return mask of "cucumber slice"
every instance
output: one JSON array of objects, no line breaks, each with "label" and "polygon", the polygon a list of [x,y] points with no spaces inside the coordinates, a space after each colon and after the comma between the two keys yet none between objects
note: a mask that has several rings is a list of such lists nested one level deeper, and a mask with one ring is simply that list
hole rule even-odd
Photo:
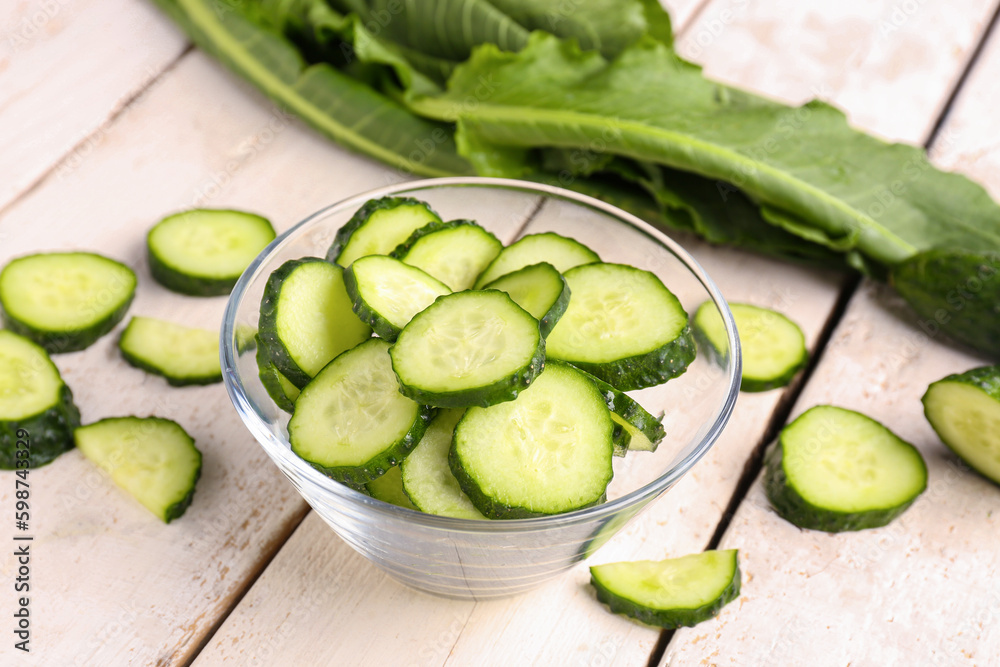
[{"label": "cucumber slice", "polygon": [[969,466],[994,483],[1000,484],[1000,366],[988,366],[973,369],[964,373],[951,375],[931,384],[922,398],[926,417],[942,441]]},{"label": "cucumber slice", "polygon": [[0,301],[6,325],[10,330],[30,338],[51,353],[82,350],[110,331],[121,321],[133,299],[137,282],[134,272],[125,265],[97,254],[76,252],[35,254],[12,260],[0,273]]},{"label": "cucumber slice", "polygon": [[479,289],[502,276],[525,267],[542,262],[548,262],[560,272],[564,272],[573,267],[600,261],[599,256],[592,250],[576,240],[551,232],[527,235],[503,249],[497,257],[489,264],[476,281],[475,288]]},{"label": "cucumber slice", "polygon": [[73,446],[72,430],[80,423],[79,411],[73,402],[71,390],[63,381],[58,370],[44,349],[28,339],[10,331],[0,330],[0,469],[37,468],[50,462]]},{"label": "cucumber slice", "polygon": [[712,551],[659,561],[641,561],[613,563],[590,567],[591,582],[596,590],[598,600],[608,605],[612,612],[624,614],[645,623],[668,629],[694,626],[717,615],[724,606],[738,597],[741,585],[741,575],[738,564],[738,551],[734,550]]},{"label": "cucumber slice", "polygon": [[219,336],[217,332],[189,327],[154,318],[137,316],[132,318],[123,332],[119,342],[120,350],[127,363],[151,373],[163,376],[172,386],[205,385],[223,381],[219,353]]},{"label": "cucumber slice", "polygon": [[455,220],[441,223],[432,222],[417,230],[403,243],[392,252],[392,256],[420,269],[444,283],[454,292],[471,288],[479,275],[503,248],[502,243],[491,233],[471,220]]},{"label": "cucumber slice", "polygon": [[326,256],[328,260],[346,268],[359,258],[368,255],[387,255],[404,242],[418,229],[431,222],[442,222],[441,218],[424,202],[412,198],[400,197],[386,197],[367,201],[338,232]]},{"label": "cucumber slice", "polygon": [[[627,450],[655,451],[658,445],[666,435],[662,422],[662,417],[656,418],[629,396],[599,378],[581,370],[584,375],[597,387],[605,401],[614,422],[621,427],[621,435],[616,441],[616,455],[623,456]],[[553,360],[547,364],[561,363]],[[617,443],[622,443],[621,448]]]},{"label": "cucumber slice", "polygon": [[580,266],[566,271],[564,275],[572,294],[567,310],[546,339],[547,354],[552,358],[564,360],[624,391],[657,385],[683,373],[696,354],[696,348],[688,326],[687,314],[676,297],[663,284],[655,274],[626,265],[597,263]]},{"label": "cucumber slice", "polygon": [[393,368],[399,379],[400,392],[421,403],[442,407],[487,406],[514,399],[541,371],[545,357],[544,341],[539,332],[538,322],[502,292],[469,290],[439,297],[432,305],[416,315],[402,331],[390,352]]},{"label": "cucumber slice", "polygon": [[479,511],[491,519],[510,519],[564,513],[604,502],[607,486],[612,477],[613,423],[603,398],[593,384],[577,370],[565,365],[547,365],[537,379],[514,400],[483,408],[469,408],[456,427],[449,459],[450,466],[461,487]]},{"label": "cucumber slice", "polygon": [[372,497],[387,503],[410,509],[418,510],[404,491],[400,466],[394,466],[386,471],[383,475],[365,484],[365,491]]},{"label": "cucumber slice", "polygon": [[293,452],[330,477],[349,484],[364,484],[382,475],[406,456],[423,434],[433,411],[401,395],[388,356],[389,343],[380,339],[371,339],[336,357],[304,388],[295,403],[295,410],[288,425],[289,440]]},{"label": "cucumber slice", "polygon": [[147,235],[147,252],[152,276],[159,283],[172,291],[195,296],[227,295],[250,263],[277,235],[268,219],[251,213],[233,210],[194,209],[168,216],[155,225]]},{"label": "cucumber slice", "polygon": [[455,426],[464,413],[463,409],[444,409],[432,420],[420,442],[401,464],[403,490],[415,506],[421,511],[442,516],[470,519],[485,519],[462,490],[449,465],[449,455]]},{"label": "cucumber slice", "polygon": [[[760,392],[787,385],[808,362],[808,353],[804,336],[799,326],[783,315],[773,310],[742,303],[729,303],[740,338],[743,364],[741,390],[748,392]],[[723,356],[721,351],[727,349],[728,343],[723,321],[713,302],[707,301],[699,307],[693,319],[693,329],[696,339],[718,359]]]},{"label": "cucumber slice", "polygon": [[258,375],[266,391],[280,409],[290,413],[294,411],[294,403],[300,392],[299,388],[278,371],[267,355],[263,346],[258,343],[256,354],[256,362],[258,366]]},{"label": "cucumber slice", "polygon": [[182,516],[191,503],[202,466],[202,454],[196,447],[193,439],[175,421],[154,417],[121,417],[105,419],[76,429],[74,435],[77,448],[90,460],[110,475],[113,481],[166,523]]},{"label": "cucumber slice", "polygon": [[768,497],[780,516],[799,527],[834,532],[856,530],[884,526],[906,510],[927,486],[927,468],[918,450],[869,417],[853,411],[831,406],[816,406],[806,411],[781,431],[778,441],[766,457],[764,484]]},{"label": "cucumber slice", "polygon": [[356,260],[344,273],[345,288],[352,302],[353,311],[381,337],[389,341],[395,341],[400,331],[416,314],[429,306],[439,296],[452,293],[448,286],[418,268],[391,257],[379,255],[369,255]]},{"label": "cucumber slice", "polygon": [[297,387],[302,388],[331,360],[343,351],[350,349],[371,336],[371,328],[356,317],[352,310],[352,302],[345,289],[343,271],[340,267],[318,258],[303,258],[286,262],[269,276],[261,303],[259,321],[259,337],[270,359],[277,369]]},{"label": "cucumber slice", "polygon": [[546,337],[565,312],[570,300],[570,290],[561,273],[547,262],[540,262],[506,274],[486,285],[484,289],[495,289],[506,292],[514,301],[539,321],[541,336]]}]

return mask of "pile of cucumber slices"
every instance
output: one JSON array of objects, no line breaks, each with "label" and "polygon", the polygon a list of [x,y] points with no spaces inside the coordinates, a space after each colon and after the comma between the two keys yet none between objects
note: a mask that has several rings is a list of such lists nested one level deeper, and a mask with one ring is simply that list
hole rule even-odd
[{"label": "pile of cucumber slices", "polygon": [[612,476],[612,458],[632,450],[653,451],[666,434],[660,421],[624,392],[663,383],[683,373],[696,354],[684,307],[655,274],[627,265],[602,262],[596,252],[577,241],[551,232],[528,235],[505,247],[494,235],[471,220],[444,221],[424,202],[403,196],[369,200],[338,232],[326,256],[291,259],[269,275],[260,307],[257,360],[262,383],[279,407],[292,412],[287,431],[293,452],[336,481],[391,502],[440,515],[479,519],[527,518],[569,512],[603,502]]}]

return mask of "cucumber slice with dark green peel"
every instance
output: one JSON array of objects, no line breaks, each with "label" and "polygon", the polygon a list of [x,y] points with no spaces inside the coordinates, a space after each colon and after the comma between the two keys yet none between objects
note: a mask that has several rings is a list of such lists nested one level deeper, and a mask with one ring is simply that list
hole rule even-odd
[{"label": "cucumber slice with dark green peel", "polygon": [[415,510],[419,509],[411,501],[404,491],[400,466],[394,466],[381,476],[365,484],[365,491],[372,497],[387,503]]},{"label": "cucumber slice with dark green peel", "polygon": [[598,254],[578,241],[552,232],[527,235],[503,249],[497,257],[489,264],[476,281],[475,288],[479,289],[502,276],[530,265],[547,262],[555,267],[559,272],[564,272],[573,267],[600,261]]},{"label": "cucumber slice with dark green peel", "polygon": [[119,342],[120,351],[127,362],[150,373],[162,376],[173,386],[204,385],[223,381],[219,353],[219,336],[217,332],[183,326],[172,322],[146,317],[137,316],[132,318],[123,332]]},{"label": "cucumber slice with dark green peel", "polygon": [[276,237],[275,230],[267,219],[251,213],[232,210],[194,209],[168,216],[155,225],[147,235],[147,250],[151,273],[155,280],[172,291],[195,296],[228,295],[249,263]]},{"label": "cucumber slice with dark green peel", "polygon": [[696,354],[696,347],[689,328],[687,314],[674,294],[667,289],[655,274],[626,265],[597,263],[575,267],[563,273],[572,294],[567,310],[546,339],[546,346],[549,357],[569,362],[623,391],[658,385],[683,373]]},{"label": "cucumber slice with dark green peel", "polygon": [[597,599],[608,605],[612,612],[624,614],[647,624],[669,629],[694,626],[717,615],[724,606],[739,596],[741,581],[737,550],[712,551],[659,561],[641,561],[613,563],[590,567],[591,582],[597,593]]},{"label": "cucumber slice with dark green peel", "polygon": [[[628,395],[600,379],[584,371],[579,371],[591,380],[600,392],[612,414],[613,421],[620,426],[624,436],[620,441],[624,444],[624,451],[619,452],[616,446],[616,455],[623,456],[626,450],[654,451],[666,435],[662,422],[662,417],[656,418]],[[546,363],[550,365],[561,362],[551,360]]]},{"label": "cucumber slice with dark green peel", "polygon": [[258,344],[256,354],[256,362],[258,366],[258,374],[261,382],[268,394],[280,409],[290,413],[294,411],[294,403],[300,392],[299,388],[278,371],[271,361],[262,345]]},{"label": "cucumber slice with dark green peel", "polygon": [[384,474],[403,459],[421,438],[432,415],[432,410],[401,395],[388,356],[389,342],[379,339],[371,339],[336,357],[304,388],[295,403],[295,410],[287,427],[292,451],[331,478],[350,484],[364,484]]},{"label": "cucumber slice with dark green peel", "polygon": [[454,292],[471,288],[482,271],[499,253],[503,247],[502,243],[491,233],[471,220],[455,220],[447,222],[432,222],[417,230],[403,243],[392,252],[392,256],[420,269],[440,280]]},{"label": "cucumber slice with dark green peel", "polygon": [[926,417],[942,441],[969,466],[994,483],[1000,484],[1000,366],[989,366],[973,369],[961,374],[951,375],[931,384],[922,398]]},{"label": "cucumber slice with dark green peel", "polygon": [[182,516],[191,504],[202,466],[202,456],[193,439],[175,421],[154,417],[121,417],[105,419],[76,429],[74,435],[77,448],[90,460],[110,475],[113,481],[166,523]]},{"label": "cucumber slice with dark green peel", "polygon": [[403,327],[418,313],[433,303],[437,297],[451,293],[448,286],[418,268],[391,257],[380,255],[369,255],[356,260],[344,273],[345,287],[355,314],[381,337],[389,341],[395,341]]},{"label": "cucumber slice with dark green peel", "polygon": [[390,351],[393,369],[398,377],[400,392],[420,403],[441,407],[488,406],[513,399],[531,383],[542,370],[545,357],[545,346],[536,320],[511,300],[507,294],[496,290],[480,291],[469,290],[440,297],[431,305],[416,315],[403,329]]},{"label": "cucumber slice with dark green peel", "polygon": [[515,302],[538,320],[541,334],[546,337],[565,312],[568,306],[571,294],[568,285],[560,272],[547,262],[540,262],[506,274],[486,285],[484,289],[495,289],[506,292]]},{"label": "cucumber slice with dark green peel", "polygon": [[[741,303],[729,303],[740,339],[743,367],[741,385],[741,390],[748,392],[758,392],[786,386],[809,361],[805,338],[800,328],[788,318],[773,310]],[[717,360],[723,357],[722,351],[728,349],[728,339],[722,319],[713,302],[707,301],[698,308],[692,322],[695,337]]]},{"label": "cucumber slice with dark green peel", "polygon": [[908,508],[927,487],[927,468],[918,450],[869,417],[853,411],[831,406],[817,406],[805,412],[782,430],[777,443],[766,456],[764,483],[767,495],[779,515],[799,527],[834,532],[858,530],[886,525]]},{"label": "cucumber slice with dark green peel", "polygon": [[464,413],[464,409],[444,409],[432,420],[420,442],[401,464],[403,490],[418,509],[426,513],[457,518],[474,519],[486,519],[462,490],[449,465],[449,455],[455,426]]},{"label": "cucumber slice with dark green peel", "polygon": [[387,255],[408,239],[418,229],[431,222],[441,222],[441,218],[425,202],[405,197],[386,197],[367,201],[338,232],[326,256],[329,261],[335,262],[345,268],[361,257],[369,255]]},{"label": "cucumber slice with dark green peel", "polygon": [[343,271],[339,266],[318,258],[304,258],[286,262],[271,274],[266,284],[260,307],[259,326],[259,338],[274,366],[297,387],[302,388],[331,360],[343,351],[350,349],[371,336],[371,328],[353,313],[351,300],[345,289]]},{"label": "cucumber slice with dark green peel", "polygon": [[7,328],[33,340],[51,353],[70,352],[84,349],[111,330],[121,321],[133,299],[137,282],[134,272],[125,265],[97,254],[76,252],[35,254],[12,260],[0,273],[0,303]]},{"label": "cucumber slice with dark green peel", "polygon": [[449,464],[462,489],[480,512],[491,519],[512,519],[563,513],[595,505],[605,500],[606,488],[612,477],[613,423],[603,398],[592,382],[575,369],[565,365],[548,365],[535,381],[514,400],[485,408],[468,408],[456,427],[449,457]]},{"label": "cucumber slice with dark green peel", "polygon": [[31,469],[43,466],[73,447],[73,430],[80,422],[79,412],[73,401],[70,389],[63,381],[58,370],[44,349],[30,340],[10,331],[0,330],[0,469]]}]

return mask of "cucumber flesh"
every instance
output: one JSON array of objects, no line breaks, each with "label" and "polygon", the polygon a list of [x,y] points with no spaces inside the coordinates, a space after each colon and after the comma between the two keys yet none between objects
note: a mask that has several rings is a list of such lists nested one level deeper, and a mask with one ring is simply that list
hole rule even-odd
[{"label": "cucumber flesh", "polygon": [[474,519],[486,519],[462,490],[449,465],[448,459],[455,426],[464,413],[463,409],[448,409],[440,411],[432,421],[418,444],[401,464],[403,489],[415,506],[426,513],[457,518]]},{"label": "cucumber flesh", "polygon": [[336,357],[304,388],[295,403],[295,410],[288,425],[289,439],[293,452],[332,478],[350,484],[364,484],[380,476],[403,459],[421,438],[431,415],[431,410],[400,394],[388,354],[389,343],[380,339],[371,339]]},{"label": "cucumber flesh", "polygon": [[193,209],[166,217],[151,229],[147,236],[147,250],[152,276],[163,286],[180,293],[196,296],[226,295],[230,292],[240,276],[251,262],[277,235],[268,219],[251,213],[233,210]]},{"label": "cucumber flesh", "polygon": [[564,272],[573,267],[600,261],[598,254],[578,241],[552,232],[527,235],[503,249],[476,280],[475,288],[479,289],[502,276],[530,265],[546,262],[552,265],[560,272]]},{"label": "cucumber flesh", "polygon": [[725,605],[739,596],[741,581],[737,550],[712,551],[659,561],[639,561],[614,563],[590,567],[591,582],[597,592],[597,599],[609,605],[611,611],[627,615],[648,624],[668,629],[694,626],[717,615]]},{"label": "cucumber flesh", "polygon": [[201,474],[202,456],[191,437],[174,421],[158,418],[121,417],[105,419],[76,429],[74,435],[77,448],[90,460],[110,475],[113,481],[166,523],[182,516],[192,501],[196,483]]},{"label": "cucumber flesh", "polygon": [[400,466],[394,466],[386,471],[383,475],[365,484],[365,491],[372,497],[387,503],[413,510],[418,510],[404,491]]},{"label": "cucumber flesh", "polygon": [[50,462],[73,446],[72,429],[79,425],[79,412],[72,399],[72,394],[44,349],[28,339],[10,331],[0,330],[0,469],[37,468]]},{"label": "cucumber flesh", "polygon": [[481,513],[492,519],[520,518],[569,512],[603,502],[612,474],[613,424],[603,399],[594,385],[575,369],[564,365],[548,365],[538,378],[514,400],[483,408],[469,408],[456,427],[449,459],[450,466],[462,489]]},{"label": "cucumber flesh", "polygon": [[482,271],[499,253],[503,247],[502,243],[491,233],[472,221],[456,220],[443,223],[430,223],[415,231],[409,238],[392,252],[392,256],[420,269],[444,283],[454,292],[471,288]]},{"label": "cucumber flesh", "polygon": [[688,325],[687,314],[676,297],[663,284],[655,274],[626,265],[597,263],[580,266],[566,271],[564,275],[572,294],[567,310],[546,339],[547,352],[550,357],[567,361],[623,391],[658,385],[683,373],[695,356],[695,347]]},{"label": "cucumber flesh", "polygon": [[371,328],[353,313],[351,300],[345,288],[343,270],[338,266],[317,258],[305,258],[286,262],[271,274],[266,284],[260,310],[259,335],[270,359],[277,369],[297,387],[302,388],[332,359],[343,351],[350,349],[371,336]]},{"label": "cucumber flesh", "polygon": [[429,223],[441,222],[441,218],[424,202],[412,198],[398,197],[387,197],[366,202],[338,232],[327,254],[327,259],[345,268],[361,257],[369,255],[387,255],[410,237],[413,232]]},{"label": "cucumber flesh", "polygon": [[545,347],[536,320],[518,306],[504,292],[467,290],[441,297],[411,320],[402,331],[390,352],[393,368],[399,379],[400,392],[421,403],[442,407],[486,406],[514,399],[540,372],[544,361]]},{"label": "cucumber flesh", "polygon": [[370,255],[357,260],[345,271],[344,278],[346,291],[352,301],[352,309],[359,318],[373,329],[377,335],[391,342],[395,340],[402,329],[416,314],[431,305],[437,297],[451,293],[448,286],[420,269],[388,256]]},{"label": "cucumber flesh", "polygon": [[146,317],[133,317],[123,332],[119,342],[119,348],[124,358],[132,365],[165,378],[169,384],[176,386],[209,384],[223,381],[219,353],[219,337],[217,332],[188,327],[158,319]]},{"label": "cucumber flesh", "polygon": [[1000,484],[1000,366],[989,366],[973,369],[961,374],[949,376],[930,385],[922,399],[927,419],[943,442],[968,465],[994,483]]},{"label": "cucumber flesh", "polygon": [[[804,336],[799,326],[780,313],[773,310],[742,303],[729,303],[740,339],[743,365],[741,391],[756,392],[786,386],[808,362],[808,353]],[[720,359],[728,348],[728,340],[722,319],[713,302],[707,301],[699,307],[693,320],[694,331],[697,338],[708,346],[714,356]]]},{"label": "cucumber flesh", "polygon": [[808,410],[781,431],[777,444],[767,455],[764,483],[767,494],[778,513],[793,524],[805,528],[835,532],[884,526],[903,512],[926,489],[927,471],[923,458],[915,448],[869,417],[853,411],[831,406],[817,406]]},{"label": "cucumber flesh", "polygon": [[51,353],[82,350],[110,331],[121,321],[133,299],[137,282],[134,272],[125,265],[97,254],[76,252],[36,254],[12,260],[0,273],[0,301],[6,325],[10,330],[30,338]]},{"label": "cucumber flesh", "polygon": [[571,293],[567,283],[558,270],[547,262],[540,262],[506,274],[486,285],[484,289],[495,289],[506,292],[511,299],[539,321],[540,331],[543,337],[547,336],[565,312],[570,300]]}]

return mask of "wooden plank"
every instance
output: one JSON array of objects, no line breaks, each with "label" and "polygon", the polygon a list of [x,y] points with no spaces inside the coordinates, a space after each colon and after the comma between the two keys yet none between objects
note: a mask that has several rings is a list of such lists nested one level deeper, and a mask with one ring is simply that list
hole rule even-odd
[{"label": "wooden plank", "polygon": [[[641,664],[647,661],[660,633],[608,614],[594,599],[588,587],[586,566],[581,565],[547,586],[514,599],[475,603],[439,600],[435,612],[463,628],[452,633],[452,625],[425,618],[424,596],[380,578],[392,595],[392,620],[409,619],[393,636],[400,646],[412,647],[428,637],[449,639],[448,650],[430,656],[418,664],[477,664],[488,654],[491,664]],[[729,428],[707,457],[678,486],[627,526],[592,559],[593,563],[638,558],[661,558],[701,550],[710,539],[734,489],[748,455],[758,443],[781,396],[781,392],[742,395]],[[716,280],[729,299],[779,308],[803,325],[811,346],[815,344],[839,289],[838,278],[733,250],[711,248],[690,239],[683,240]],[[267,569],[247,598],[255,600],[253,610],[240,608],[227,621],[196,661],[199,666],[246,659],[263,649],[267,631],[299,595],[307,595],[312,585],[309,572]],[[346,584],[337,599],[321,605],[305,623],[290,630],[282,646],[282,659],[293,663],[312,660],[310,640],[336,619],[347,618],[341,602],[365,594],[365,587]],[[305,534],[314,524],[296,534],[280,555],[281,563],[292,563],[308,558],[309,545],[324,538]],[[348,634],[342,640],[353,646],[356,663],[378,662],[384,647],[372,647],[366,638]],[[385,605],[384,593],[370,596],[366,605],[351,607],[352,613],[367,619],[377,619]],[[925,81],[943,100],[956,73],[950,72]],[[269,601],[257,587],[278,588],[289,591],[287,599]],[[768,82],[748,66],[743,85],[763,87]],[[822,39],[824,25],[811,27],[814,38]],[[733,56],[727,45],[716,45],[724,58]],[[827,75],[835,76],[839,64],[828,62]],[[920,141],[918,133],[908,139]],[[921,131],[930,127],[930,118]]]},{"label": "wooden plank", "polygon": [[[75,450],[32,474],[32,650],[55,665],[185,664],[306,511],[306,505],[254,441],[237,416],[222,385],[177,389],[122,362],[112,333],[87,350],[55,357],[75,395],[85,423],[110,415],[153,414],[176,419],[193,435],[205,455],[204,469],[192,507],[185,516],[167,527],[120,491]],[[45,250],[94,249],[134,267],[141,282],[131,313],[159,317],[211,329],[219,327],[225,298],[186,298],[159,287],[148,275],[143,241],[148,228],[164,215],[195,204],[253,210],[269,216],[280,231],[323,206],[366,189],[400,179],[396,173],[367,159],[348,154],[274,109],[266,101],[199,53],[192,53],[153,90],[143,105],[120,117],[83,164],[63,179],[50,179],[8,209],[0,219],[0,264],[17,255]],[[0,507],[14,509],[14,476],[0,473]],[[13,664],[20,655],[9,640],[0,645],[0,664]],[[12,549],[4,549],[0,570],[8,576],[17,569]],[[0,598],[0,613],[12,618],[15,595]]]},{"label": "wooden plank", "polygon": [[[816,404],[832,403],[866,413],[921,449],[929,468],[929,488],[903,516],[884,528],[840,535],[798,530],[772,512],[758,480],[741,506],[720,546],[741,549],[745,588],[739,600],[713,621],[677,632],[662,665],[797,664],[824,665],[881,664],[988,665],[1000,654],[1000,637],[995,622],[1000,611],[1000,591],[995,584],[1000,558],[992,543],[1000,525],[1000,495],[996,487],[965,468],[943,446],[923,416],[920,399],[929,384],[949,374],[992,363],[984,357],[947,347],[935,339],[935,322],[922,322],[886,287],[867,282],[851,304],[820,365],[794,410],[797,414]],[[1000,134],[1000,124],[994,111],[1000,99],[994,84],[1000,74],[1000,36],[994,31],[931,152],[936,163],[959,170],[982,182],[995,197],[1000,193],[1000,160],[988,146]]]},{"label": "wooden plank", "polygon": [[187,42],[147,0],[37,0],[11,3],[0,25],[0,126],[9,130],[0,134],[0,210],[59,163],[58,178],[78,168],[115,127],[107,121],[122,110],[180,56]]}]

